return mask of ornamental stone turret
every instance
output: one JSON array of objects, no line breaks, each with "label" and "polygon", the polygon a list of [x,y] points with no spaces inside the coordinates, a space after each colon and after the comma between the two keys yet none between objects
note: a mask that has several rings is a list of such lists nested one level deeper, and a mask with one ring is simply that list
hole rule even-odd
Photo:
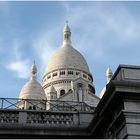
[{"label": "ornamental stone turret", "polygon": [[[113,73],[110,67],[111,66],[108,66],[106,72],[107,85],[109,83],[113,75]],[[101,98],[102,98],[106,90],[106,85],[102,90],[99,96]]]},{"label": "ornamental stone turret", "polygon": [[57,93],[53,85],[51,85],[50,89],[47,95],[47,99],[50,100],[56,100],[57,98]]},{"label": "ornamental stone turret", "polygon": [[113,75],[112,71],[109,65],[106,71],[107,84],[108,82],[109,84],[109,82],[111,79]]},{"label": "ornamental stone turret", "polygon": [[62,47],[71,46],[71,33],[69,25],[68,27],[68,23],[67,21],[64,27],[63,34],[63,43]]},{"label": "ornamental stone turret", "polygon": [[30,109],[42,109],[40,108],[44,109],[45,107],[45,105],[41,104],[38,106],[34,106],[38,103],[37,102],[33,100],[46,100],[46,98],[44,90],[40,84],[37,80],[36,76],[37,72],[37,68],[35,62],[34,63],[31,67],[30,79],[23,87],[20,93],[19,98],[20,99],[31,99],[30,103],[27,101],[22,104],[21,103],[19,104],[18,102],[18,106],[19,108]]}]

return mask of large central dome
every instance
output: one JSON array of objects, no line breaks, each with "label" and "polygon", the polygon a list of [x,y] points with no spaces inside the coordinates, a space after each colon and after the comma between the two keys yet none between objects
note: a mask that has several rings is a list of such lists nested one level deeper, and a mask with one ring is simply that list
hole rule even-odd
[{"label": "large central dome", "polygon": [[63,39],[64,37],[62,47],[58,49],[50,59],[45,70],[45,76],[48,73],[53,71],[54,70],[60,69],[63,68],[71,68],[83,71],[87,73],[90,73],[89,70],[88,66],[83,56],[75,49],[71,46],[71,38],[70,40],[71,34],[70,29],[68,25],[67,24],[64,28],[63,35]]},{"label": "large central dome", "polygon": [[[63,34],[63,42],[61,47],[53,54],[51,58],[50,58],[45,70],[42,80],[42,85],[45,91],[45,92],[47,99],[54,100],[54,99],[66,101],[76,101],[81,102],[85,101],[88,104],[92,106],[96,106],[98,102],[99,98],[94,95],[95,93],[95,89],[93,83],[93,79],[92,75],[89,70],[89,68],[86,61],[82,55],[75,49],[72,47],[71,42],[71,33],[70,28],[67,23],[64,27]],[[53,86],[53,91],[52,89]]]},{"label": "large central dome", "polygon": [[67,68],[73,68],[78,69],[87,73],[89,73],[89,69],[87,64],[83,56],[76,50],[72,47],[67,45],[68,46],[63,46],[57,50],[54,54],[50,59],[46,68],[45,73],[45,74],[50,72],[56,69]]}]

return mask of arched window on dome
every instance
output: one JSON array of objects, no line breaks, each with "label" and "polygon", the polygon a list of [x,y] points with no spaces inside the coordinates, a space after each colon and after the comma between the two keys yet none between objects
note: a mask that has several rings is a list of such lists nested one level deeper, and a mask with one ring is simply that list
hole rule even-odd
[{"label": "arched window on dome", "polygon": [[64,95],[65,94],[65,90],[63,89],[61,90],[60,91],[60,96]]},{"label": "arched window on dome", "polygon": [[34,110],[36,110],[36,106],[34,104],[33,109]]},{"label": "arched window on dome", "polygon": [[80,73],[81,72],[76,72],[76,75],[79,75]]},{"label": "arched window on dome", "polygon": [[86,80],[87,78],[87,77],[84,73],[83,76]]},{"label": "arched window on dome", "polygon": [[48,74],[47,79],[50,79],[51,77],[51,75],[49,75]]},{"label": "arched window on dome", "polygon": [[51,95],[51,100],[53,100],[53,95]]},{"label": "arched window on dome", "polygon": [[72,89],[68,89],[70,90],[67,92],[72,93],[73,92]]},{"label": "arched window on dome", "polygon": [[68,75],[73,75],[73,71],[68,71]]},{"label": "arched window on dome", "polygon": [[54,74],[53,72],[53,77],[57,76],[57,72],[55,72]]},{"label": "arched window on dome", "polygon": [[60,71],[60,75],[65,75],[65,71]]},{"label": "arched window on dome", "polygon": [[32,106],[29,106],[29,110],[32,110]]}]

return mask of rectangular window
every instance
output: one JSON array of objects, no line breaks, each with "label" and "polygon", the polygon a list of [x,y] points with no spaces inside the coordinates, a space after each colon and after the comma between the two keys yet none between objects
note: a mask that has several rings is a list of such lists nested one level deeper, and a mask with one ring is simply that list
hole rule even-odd
[{"label": "rectangular window", "polygon": [[68,75],[73,75],[73,71],[68,71]]},{"label": "rectangular window", "polygon": [[50,79],[51,77],[51,75],[48,75],[47,79]]},{"label": "rectangular window", "polygon": [[53,72],[53,77],[57,76],[57,72],[55,72],[54,74]]},{"label": "rectangular window", "polygon": [[65,71],[61,71],[60,74],[61,75],[65,75]]}]

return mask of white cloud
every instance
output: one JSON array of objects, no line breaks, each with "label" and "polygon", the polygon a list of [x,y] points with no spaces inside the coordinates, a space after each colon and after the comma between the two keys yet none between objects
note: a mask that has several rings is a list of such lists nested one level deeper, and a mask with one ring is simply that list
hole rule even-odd
[{"label": "white cloud", "polygon": [[29,77],[29,70],[31,69],[28,68],[29,62],[27,60],[23,61],[17,60],[19,61],[15,61],[10,63],[9,64],[7,68],[10,70],[14,71],[19,78],[25,78]]},{"label": "white cloud", "polygon": [[54,49],[51,44],[50,46],[49,43],[47,40],[47,36],[45,35],[41,35],[37,40],[33,40],[33,46],[36,52],[38,57],[40,60],[41,65],[41,69],[45,68],[46,64],[47,64],[48,60],[52,54],[54,50]]},{"label": "white cloud", "polygon": [[60,33],[61,29],[59,25],[61,23],[58,23],[58,26],[51,28],[48,29],[44,28],[47,30],[40,31],[39,35],[37,39],[33,39],[32,41],[32,45],[35,50],[36,53],[40,61],[41,68],[40,69],[41,71],[44,70],[48,62],[48,61],[52,55],[56,50],[56,49],[60,47],[59,45],[62,45],[60,44],[55,43],[58,41],[59,43],[58,39],[59,41],[61,36],[60,37]]},{"label": "white cloud", "polygon": [[[112,37],[110,41],[111,43],[112,38],[122,42],[129,42],[140,39],[140,30],[139,23],[140,21],[136,20],[127,8],[121,3],[110,3],[110,8],[107,2],[101,3],[91,2],[91,4],[83,5],[85,4],[81,5],[75,4],[73,7],[70,3],[64,2],[62,2],[63,7],[66,9],[66,16],[70,22],[71,25],[75,28],[76,28],[80,30],[82,34],[78,35],[81,37],[76,36],[76,43],[80,43],[76,46],[81,46],[88,43],[89,47],[92,46],[98,50],[101,51],[101,46],[104,46],[104,42],[107,38]],[[112,44],[114,43],[113,41]]]},{"label": "white cloud", "polygon": [[12,46],[12,53],[13,55],[11,60],[6,64],[5,65],[6,68],[14,72],[17,77],[20,78],[25,78],[29,77],[30,68],[30,64],[28,59],[22,59],[21,56],[21,50],[20,52],[21,43],[20,41],[14,40]]},{"label": "white cloud", "polygon": [[[133,59],[133,54],[140,51],[137,48],[138,44],[134,45],[136,41],[139,42],[140,38],[140,19],[135,15],[133,7],[129,8],[122,2],[95,2],[86,2],[82,4],[74,3],[72,4],[68,2],[62,2],[62,6],[63,6],[66,12],[66,19],[68,19],[70,25],[74,31],[74,34],[72,31],[72,38],[73,46],[81,52],[85,57],[89,65],[91,71],[94,75],[95,80],[94,83],[97,88],[97,94],[101,89],[106,84],[105,69],[111,63],[111,67],[115,67],[123,62],[131,63],[135,63],[134,62],[139,59]],[[130,52],[133,48],[134,52]],[[127,55],[132,57],[125,57]]]}]

